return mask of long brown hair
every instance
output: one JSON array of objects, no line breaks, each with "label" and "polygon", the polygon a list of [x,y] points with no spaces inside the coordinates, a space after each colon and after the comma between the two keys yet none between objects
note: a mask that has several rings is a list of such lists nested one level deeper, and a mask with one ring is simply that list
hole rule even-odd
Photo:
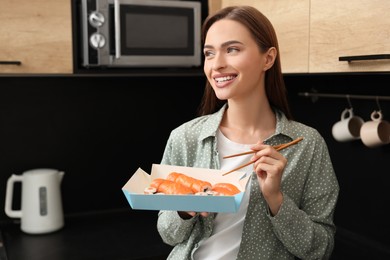
[{"label": "long brown hair", "polygon": [[[281,66],[278,42],[276,34],[272,24],[258,9],[250,6],[230,6],[220,10],[214,14],[206,18],[202,27],[202,43],[204,44],[207,33],[210,27],[216,22],[222,19],[227,19],[236,21],[244,25],[250,32],[259,47],[261,52],[264,53],[271,47],[275,47],[278,54],[272,67],[266,71],[265,80],[265,88],[266,94],[271,106],[278,108],[285,114],[288,119],[292,119],[292,115],[288,103],[287,96],[287,92],[281,70]],[[209,82],[207,80],[201,103],[199,107],[199,115],[205,115],[213,113],[222,107],[227,101],[225,100],[219,100],[216,96]]]}]

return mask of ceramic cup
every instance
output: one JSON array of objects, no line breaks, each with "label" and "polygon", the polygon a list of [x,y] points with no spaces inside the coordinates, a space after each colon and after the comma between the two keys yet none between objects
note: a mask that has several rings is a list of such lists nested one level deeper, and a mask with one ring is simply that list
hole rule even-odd
[{"label": "ceramic cup", "polygon": [[341,120],[335,123],[332,128],[332,134],[335,139],[340,142],[343,142],[355,140],[360,138],[360,129],[364,122],[364,120],[360,117],[354,115],[352,107],[344,110],[341,115]]},{"label": "ceramic cup", "polygon": [[383,119],[382,113],[379,111],[374,111],[371,115],[371,121],[368,121],[363,124],[360,131],[361,141],[368,147],[373,148],[381,145],[390,144],[390,123]]}]

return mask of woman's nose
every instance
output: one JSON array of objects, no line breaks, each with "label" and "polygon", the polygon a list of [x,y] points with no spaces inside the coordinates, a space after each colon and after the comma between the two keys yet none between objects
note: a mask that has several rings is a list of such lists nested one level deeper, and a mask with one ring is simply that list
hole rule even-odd
[{"label": "woman's nose", "polygon": [[224,57],[223,56],[223,55],[218,54],[214,56],[212,68],[214,70],[218,70],[222,68],[226,67],[226,61]]}]

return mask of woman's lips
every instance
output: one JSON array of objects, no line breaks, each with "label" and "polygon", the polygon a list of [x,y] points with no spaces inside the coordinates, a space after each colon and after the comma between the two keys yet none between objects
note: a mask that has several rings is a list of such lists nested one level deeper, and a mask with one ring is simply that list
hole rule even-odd
[{"label": "woman's lips", "polygon": [[231,83],[237,76],[235,75],[230,75],[228,76],[214,77],[214,81],[215,81],[217,87],[223,87]]}]

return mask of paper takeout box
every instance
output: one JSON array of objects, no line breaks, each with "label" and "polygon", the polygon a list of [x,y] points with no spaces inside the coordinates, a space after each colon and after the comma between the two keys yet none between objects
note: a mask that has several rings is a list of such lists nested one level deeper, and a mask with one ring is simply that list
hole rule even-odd
[{"label": "paper takeout box", "polygon": [[[152,164],[151,175],[139,168],[122,188],[122,190],[132,208],[142,210],[163,210],[184,211],[207,212],[237,212],[239,208],[245,189],[246,184],[249,178],[248,176],[244,178],[240,179],[245,173],[236,171],[224,176],[223,175],[224,172],[220,170],[166,165]],[[144,190],[148,187],[152,180],[156,178],[166,178],[172,172],[179,172],[195,178],[210,182],[212,184],[223,182],[231,183],[237,186],[242,191],[234,196],[221,196],[209,195],[205,196],[199,195],[173,195],[151,194],[144,194]]]}]

